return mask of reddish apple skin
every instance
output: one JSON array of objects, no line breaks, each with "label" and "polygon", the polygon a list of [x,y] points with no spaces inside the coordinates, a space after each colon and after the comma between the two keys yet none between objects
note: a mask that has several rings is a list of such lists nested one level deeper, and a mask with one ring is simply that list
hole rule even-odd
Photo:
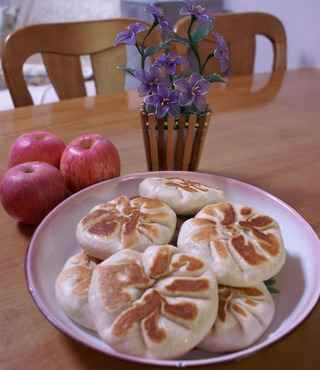
[{"label": "reddish apple skin", "polygon": [[18,137],[11,147],[9,152],[8,165],[9,168],[21,163],[36,161],[45,162],[59,168],[61,156],[66,146],[62,140],[50,132],[42,131],[34,131],[22,135]]},{"label": "reddish apple skin", "polygon": [[3,177],[0,187],[0,197],[2,205],[8,214],[17,220],[26,224],[38,224],[47,213],[65,198],[67,189],[66,188],[64,179],[60,171],[55,167],[49,164],[42,162],[27,162],[10,168]]},{"label": "reddish apple skin", "polygon": [[98,134],[84,134],[70,142],[63,153],[61,158],[60,167],[62,173],[65,179],[67,187],[74,192],[101,181],[116,177],[120,175],[120,159],[118,151],[114,145],[109,140]]}]

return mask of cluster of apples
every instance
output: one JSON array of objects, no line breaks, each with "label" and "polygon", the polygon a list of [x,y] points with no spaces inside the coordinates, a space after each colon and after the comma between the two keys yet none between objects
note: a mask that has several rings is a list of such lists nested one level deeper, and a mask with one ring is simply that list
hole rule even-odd
[{"label": "cluster of apples", "polygon": [[109,140],[98,134],[84,134],[74,139],[66,146],[62,139],[49,132],[43,131],[35,131],[21,135],[10,148],[8,163],[9,168],[3,177],[0,187],[0,197],[2,205],[9,215],[21,222],[28,224],[38,224],[49,211],[72,193],[98,182],[115,177],[120,175],[120,157],[117,149]]}]

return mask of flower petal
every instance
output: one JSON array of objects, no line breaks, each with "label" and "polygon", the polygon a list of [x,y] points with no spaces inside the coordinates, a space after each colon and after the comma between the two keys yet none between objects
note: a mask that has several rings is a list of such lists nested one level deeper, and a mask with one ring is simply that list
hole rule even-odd
[{"label": "flower petal", "polygon": [[158,93],[159,97],[164,98],[168,98],[169,96],[169,89],[165,86],[161,84],[159,84],[157,88],[157,95]]},{"label": "flower petal", "polygon": [[205,95],[209,92],[208,91],[210,84],[207,80],[203,79],[202,79],[198,81],[197,86],[198,87],[197,91],[197,95]]},{"label": "flower petal", "polygon": [[183,78],[177,79],[174,83],[177,90],[182,92],[186,92],[190,90],[190,86],[189,82],[185,79]]},{"label": "flower petal", "polygon": [[163,11],[162,9],[158,7],[153,4],[148,4],[146,7],[146,11],[151,14],[155,17],[157,18],[163,16]]},{"label": "flower petal", "polygon": [[174,75],[176,72],[176,64],[174,63],[169,63],[171,64],[167,64],[166,70],[169,75]]},{"label": "flower petal", "polygon": [[114,42],[114,46],[117,46],[122,43],[127,44],[127,43],[131,36],[130,32],[127,30],[123,30],[125,31],[120,31],[116,36]]},{"label": "flower petal", "polygon": [[160,104],[161,100],[158,95],[154,94],[152,95],[146,96],[144,100],[145,104],[153,106],[155,106],[159,104]]},{"label": "flower petal", "polygon": [[206,100],[204,96],[198,95],[196,96],[195,97],[193,102],[196,107],[199,111],[204,111],[206,108]]},{"label": "flower petal", "polygon": [[151,91],[150,90],[150,86],[147,84],[143,83],[141,84],[140,84],[138,88],[137,89],[137,90],[139,94],[139,96],[144,96],[148,95]]},{"label": "flower petal", "polygon": [[182,106],[188,106],[192,104],[194,99],[194,96],[190,93],[181,93],[179,96],[179,104]]},{"label": "flower petal", "polygon": [[169,105],[163,105],[159,104],[156,106],[156,110],[155,113],[158,118],[162,118],[168,113],[170,109]]},{"label": "flower petal", "polygon": [[186,7],[188,6],[184,6],[180,9],[179,13],[180,15],[184,15],[185,16],[191,15],[191,14],[188,8]]},{"label": "flower petal", "polygon": [[189,81],[191,86],[192,86],[200,80],[202,79],[202,76],[198,73],[194,73],[190,76]]},{"label": "flower petal", "polygon": [[199,14],[195,17],[197,17],[198,22],[202,24],[207,23],[213,22],[212,21],[211,17],[207,14]]},{"label": "flower petal", "polygon": [[146,82],[146,74],[144,70],[140,69],[141,70],[136,70],[134,73],[134,77],[137,79],[142,82]]},{"label": "flower petal", "polygon": [[175,104],[177,104],[179,99],[179,93],[177,91],[173,90],[171,90],[169,95],[170,103]]},{"label": "flower petal", "polygon": [[128,28],[132,33],[137,34],[137,33],[145,31],[147,29],[146,25],[145,25],[141,23],[134,23],[130,25],[129,24]]},{"label": "flower petal", "polygon": [[148,75],[147,79],[148,78],[149,80],[153,79],[151,80],[158,79],[160,76],[160,68],[155,62],[152,66],[151,64]]}]

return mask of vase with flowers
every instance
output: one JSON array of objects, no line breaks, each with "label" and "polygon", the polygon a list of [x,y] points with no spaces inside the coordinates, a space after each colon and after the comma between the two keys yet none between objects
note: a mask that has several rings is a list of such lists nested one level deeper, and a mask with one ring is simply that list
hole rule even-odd
[{"label": "vase with flowers", "polygon": [[[189,25],[186,38],[177,34],[166,19],[161,9],[153,4],[148,5],[146,10],[153,16],[153,23],[148,27],[141,23],[135,23],[118,33],[115,40],[115,45],[124,44],[135,46],[141,58],[141,69],[134,69],[124,66],[118,66],[139,81],[138,93],[143,99],[143,105],[140,113],[147,161],[149,170],[197,170],[211,115],[211,110],[207,103],[206,98],[211,83],[225,81],[223,77],[228,72],[229,55],[227,46],[222,36],[213,30],[214,18],[200,5],[198,0],[185,0],[180,12],[181,16],[189,16]],[[215,40],[214,49],[209,51],[205,59],[201,60],[198,50],[199,43],[210,35]],[[194,61],[192,68],[191,63],[174,51],[176,44],[182,44],[190,50]],[[215,58],[219,61],[220,73],[205,74],[205,68],[210,58]],[[145,42],[152,32],[156,32],[161,31],[161,42],[157,45],[145,47]],[[144,33],[141,42],[138,37],[139,33]]]}]

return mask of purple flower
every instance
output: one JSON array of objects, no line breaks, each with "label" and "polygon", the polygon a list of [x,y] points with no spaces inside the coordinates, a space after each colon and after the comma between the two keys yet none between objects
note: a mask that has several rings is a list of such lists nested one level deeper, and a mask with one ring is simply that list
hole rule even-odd
[{"label": "purple flower", "polygon": [[157,118],[163,118],[166,114],[170,113],[175,116],[179,114],[180,110],[179,105],[179,94],[177,91],[171,90],[169,88],[162,85],[159,85],[157,89],[156,93],[153,94],[146,97],[144,101],[146,105],[150,108],[151,107],[154,111]]},{"label": "purple flower", "polygon": [[141,70],[136,70],[134,73],[134,77],[140,81],[141,83],[139,87],[138,86],[138,91],[140,96],[147,96],[145,95],[156,93],[159,85],[165,85],[165,87],[168,83],[167,79],[163,78],[160,73],[160,68],[156,66],[151,66],[149,71]]},{"label": "purple flower", "polygon": [[164,40],[165,39],[167,39],[173,32],[172,26],[169,23],[165,18],[164,15],[163,10],[153,4],[148,4],[146,8],[146,11],[151,14],[154,18],[154,20],[160,27],[163,33]]},{"label": "purple flower", "polygon": [[185,4],[180,10],[180,14],[182,15],[195,17],[198,21],[200,23],[208,23],[212,21],[211,17],[207,14],[205,8],[203,7],[199,4],[199,0],[184,0],[184,4]]},{"label": "purple flower", "polygon": [[230,59],[229,58],[229,49],[227,44],[224,39],[219,33],[213,31],[213,35],[216,41],[216,47],[213,53],[214,57],[219,60],[220,68],[222,73],[226,73],[228,71]]},{"label": "purple flower", "polygon": [[210,83],[199,74],[194,72],[188,79],[181,78],[175,82],[176,89],[180,92],[179,99],[179,104],[183,106],[189,106],[194,104],[197,109],[201,111],[205,110],[206,106],[206,101],[205,96],[207,95]]},{"label": "purple flower", "polygon": [[140,23],[134,23],[130,25],[123,31],[119,32],[116,36],[114,43],[114,47],[120,44],[135,45],[136,41],[136,34],[144,31],[148,28],[146,26]]},{"label": "purple flower", "polygon": [[158,7],[153,4],[148,4],[146,8],[146,11],[152,15],[159,24],[161,19],[163,19],[164,14],[162,9]]},{"label": "purple flower", "polygon": [[161,55],[157,60],[155,64],[156,65],[160,67],[164,67],[164,68],[169,75],[174,75],[176,72],[176,66],[181,64],[182,62],[182,57],[179,56],[172,52],[169,52],[171,53]]}]

